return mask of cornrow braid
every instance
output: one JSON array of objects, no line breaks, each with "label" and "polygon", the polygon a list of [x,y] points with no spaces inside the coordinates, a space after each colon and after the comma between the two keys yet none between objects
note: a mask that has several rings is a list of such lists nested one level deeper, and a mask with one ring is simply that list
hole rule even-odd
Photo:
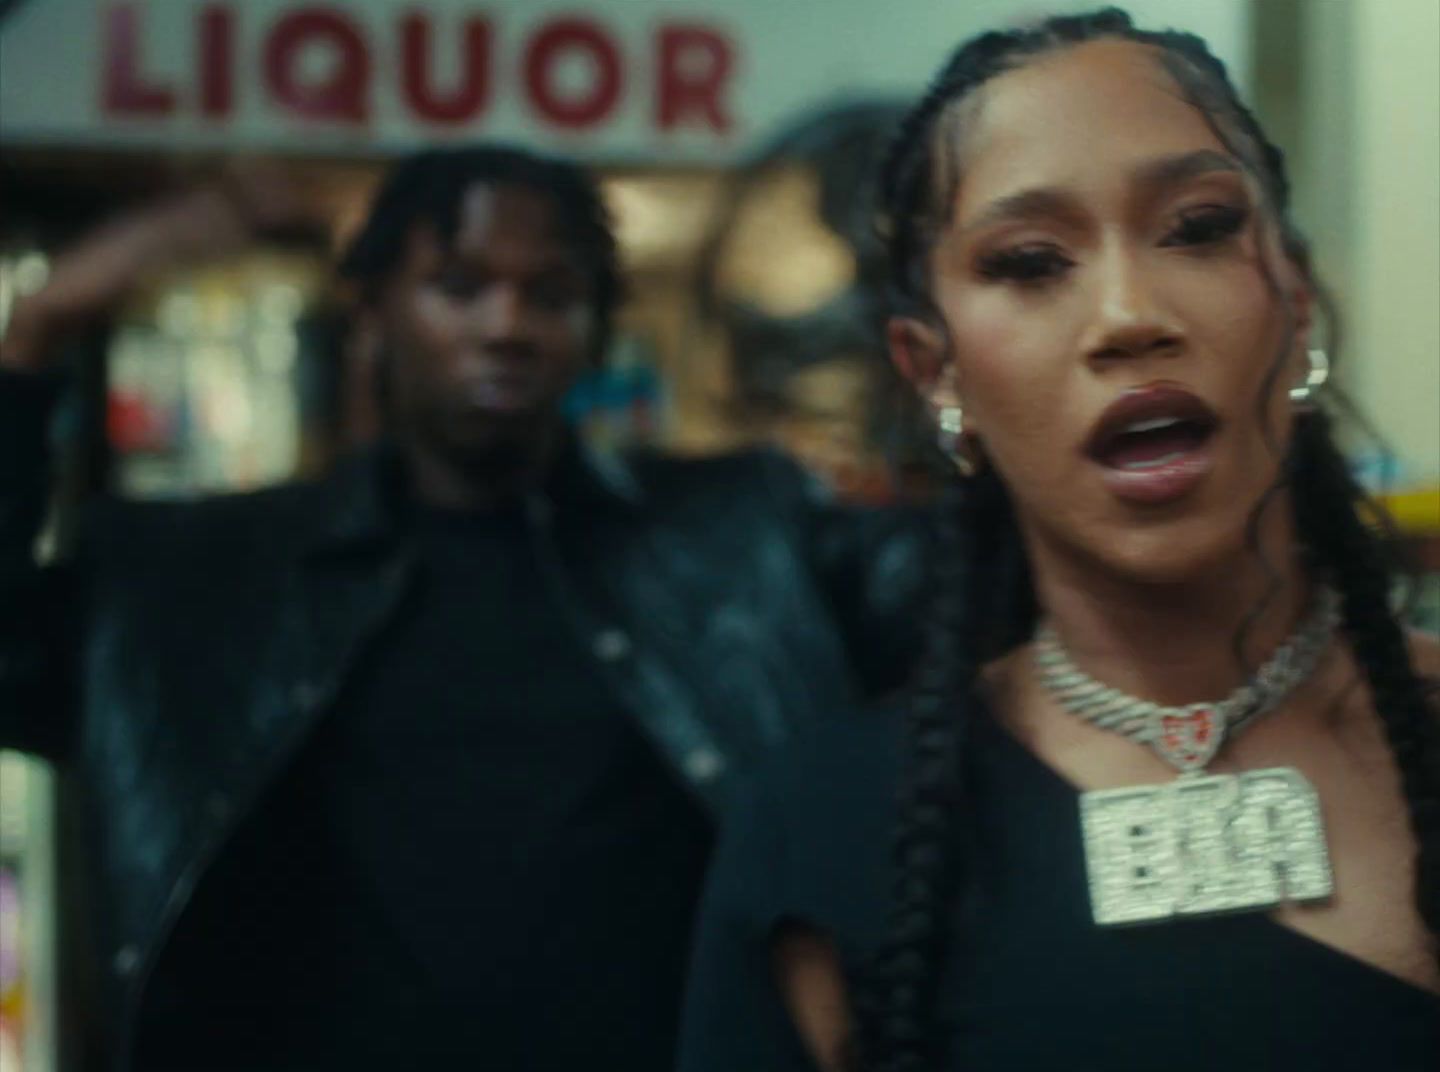
[{"label": "cornrow braid", "polygon": [[986,32],[968,41],[955,51],[920,100],[902,120],[880,172],[880,227],[888,245],[892,298],[898,310],[930,314],[933,308],[927,294],[925,267],[931,241],[944,220],[941,202],[934,187],[936,130],[947,110],[994,77],[1019,66],[1028,58],[1072,44],[1107,36],[1129,36],[1135,33],[1129,15],[1116,8],[1108,8],[1092,14],[1051,18],[1032,28]]},{"label": "cornrow braid", "polygon": [[938,502],[935,523],[935,585],[927,649],[916,678],[906,716],[907,757],[891,854],[895,875],[890,918],[890,939],[869,964],[855,996],[862,1030],[857,1040],[863,1068],[877,1072],[913,1072],[933,1068],[941,1050],[929,1023],[940,985],[939,972],[929,968],[942,962],[949,947],[948,908],[960,887],[962,855],[946,849],[964,833],[959,820],[966,810],[963,753],[967,733],[981,709],[972,688],[981,664],[1031,634],[1035,615],[1026,561],[1018,542],[1008,538],[1015,526],[1008,497],[998,478],[988,472],[967,481],[948,479]]},{"label": "cornrow braid", "polygon": [[1292,491],[1298,529],[1319,569],[1324,570],[1341,595],[1343,629],[1366,679],[1398,768],[1413,834],[1417,842],[1415,903],[1431,936],[1440,935],[1440,712],[1432,705],[1426,684],[1413,669],[1403,630],[1391,609],[1395,572],[1382,544],[1361,519],[1365,498],[1333,442],[1325,415],[1317,412],[1297,420]]},{"label": "cornrow braid", "polygon": [[[929,651],[906,723],[906,753],[892,853],[894,875],[888,936],[857,985],[857,1056],[864,1072],[915,1072],[939,1067],[946,1049],[935,1006],[951,941],[950,911],[965,881],[963,829],[967,731],[972,717],[984,717],[974,689],[981,666],[1027,639],[1036,619],[1035,597],[1009,501],[998,478],[986,473],[946,500],[940,563],[956,560],[939,580]],[[953,199],[940,183],[959,181],[954,160],[937,167],[937,156],[958,141],[945,121],[977,87],[1035,56],[1086,41],[1116,37],[1152,46],[1192,103],[1205,114],[1216,134],[1254,174],[1278,228],[1285,254],[1324,296],[1313,276],[1306,244],[1287,216],[1290,190],[1282,151],[1269,141],[1230,83],[1224,66],[1194,34],[1138,31],[1124,12],[1111,7],[1091,14],[1048,19],[1031,28],[985,33],[958,48],[898,128],[881,173],[878,224],[887,243],[892,311],[928,321],[948,343],[949,334],[928,289],[928,259]],[[1440,732],[1388,601],[1391,575],[1380,541],[1361,521],[1362,496],[1331,439],[1328,421],[1318,412],[1298,419],[1280,489],[1289,484],[1300,538],[1308,540],[1314,564],[1341,590],[1344,630],[1362,667],[1400,771],[1405,799],[1418,846],[1416,903],[1432,936],[1440,933]],[[1278,352],[1265,382],[1267,398],[1280,374],[1288,346]],[[1258,553],[1256,519],[1273,494],[1256,505],[1249,540]]]},{"label": "cornrow braid", "polygon": [[956,827],[963,789],[959,759],[966,719],[956,719],[956,700],[975,672],[971,654],[952,640],[967,634],[969,604],[978,575],[972,568],[973,535],[980,520],[961,484],[952,480],[942,494],[936,517],[936,574],[928,647],[919,670],[906,717],[906,764],[891,851],[895,876],[889,922],[891,939],[870,965],[855,998],[861,1031],[855,1041],[865,1069],[875,1072],[922,1072],[938,1055],[928,1021],[928,1010],[936,1004],[939,974],[925,969],[944,957],[946,907],[957,889],[959,854],[943,851]]}]

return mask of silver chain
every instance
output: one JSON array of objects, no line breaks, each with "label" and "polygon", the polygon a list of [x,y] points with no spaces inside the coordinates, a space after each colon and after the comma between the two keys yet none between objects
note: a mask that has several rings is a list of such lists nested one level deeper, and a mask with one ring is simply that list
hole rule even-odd
[{"label": "silver chain", "polygon": [[[1298,627],[1250,679],[1221,701],[1168,707],[1133,696],[1095,680],[1075,665],[1048,621],[1036,632],[1034,654],[1040,682],[1063,707],[1087,722],[1145,744],[1182,771],[1199,770],[1213,757],[1225,740],[1276,706],[1313,674],[1332,637],[1339,620],[1339,599],[1331,588],[1318,588],[1312,609]],[[1173,736],[1182,728],[1195,736],[1189,725],[1203,718],[1203,731],[1198,744],[1192,739],[1187,748],[1177,749]],[[1213,731],[1214,740],[1207,740],[1205,734]]]}]

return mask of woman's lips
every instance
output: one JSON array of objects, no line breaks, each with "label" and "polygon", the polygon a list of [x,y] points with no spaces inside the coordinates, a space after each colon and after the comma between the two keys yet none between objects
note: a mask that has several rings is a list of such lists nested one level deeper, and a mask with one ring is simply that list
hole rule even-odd
[{"label": "woman's lips", "polygon": [[1174,502],[1193,491],[1214,466],[1210,445],[1219,423],[1214,411],[1195,394],[1175,384],[1157,383],[1125,392],[1103,412],[1086,444],[1085,454],[1102,467],[1105,484],[1117,497],[1132,503],[1156,505]]},{"label": "woman's lips", "polygon": [[1103,478],[1107,486],[1117,497],[1131,502],[1149,505],[1158,505],[1173,502],[1190,493],[1212,469],[1211,453],[1203,448],[1175,455],[1163,461],[1143,468],[1124,468],[1104,467]]}]

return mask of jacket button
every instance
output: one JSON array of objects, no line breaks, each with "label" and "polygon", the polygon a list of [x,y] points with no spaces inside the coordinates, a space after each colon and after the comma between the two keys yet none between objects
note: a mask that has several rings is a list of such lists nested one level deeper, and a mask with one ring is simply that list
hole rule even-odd
[{"label": "jacket button", "polygon": [[138,968],[140,957],[138,946],[131,944],[126,944],[116,952],[113,962],[113,967],[116,974],[123,978],[129,977]]},{"label": "jacket button", "polygon": [[686,774],[692,779],[698,782],[709,782],[719,775],[725,764],[724,758],[716,749],[709,747],[702,747],[691,751],[684,757],[683,766]]},{"label": "jacket button", "polygon": [[612,663],[625,658],[631,652],[631,641],[621,629],[603,629],[593,637],[592,650],[595,656],[603,662]]}]

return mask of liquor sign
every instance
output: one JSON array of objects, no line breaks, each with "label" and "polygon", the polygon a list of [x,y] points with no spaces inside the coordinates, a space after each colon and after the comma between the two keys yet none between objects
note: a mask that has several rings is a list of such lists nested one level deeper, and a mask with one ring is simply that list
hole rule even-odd
[{"label": "liquor sign", "polygon": [[[343,8],[302,5],[280,11],[253,40],[254,70],[236,72],[243,8],[235,3],[209,2],[192,11],[192,68],[169,80],[147,71],[145,5],[135,0],[116,0],[101,12],[101,112],[117,120],[176,116],[187,106],[199,119],[227,121],[236,114],[237,76],[258,82],[277,110],[297,119],[364,128],[375,118],[377,80],[390,75],[394,83],[384,87],[411,120],[440,127],[483,124],[492,105],[497,69],[497,19],[493,15],[473,14],[446,20],[420,8],[398,12],[389,41],[369,32],[361,15]],[[615,116],[630,63],[621,35],[597,19],[564,14],[533,26],[515,52],[514,86],[541,126],[580,131],[601,127]],[[650,82],[641,91],[654,102],[652,121],[660,131],[691,124],[721,134],[731,126],[724,102],[734,63],[734,44],[724,32],[690,20],[665,20],[656,25],[651,41]],[[441,78],[440,46],[453,49],[459,73]],[[590,68],[586,74],[566,70],[581,65]]]},{"label": "liquor sign", "polygon": [[[1090,6],[1090,1],[912,0],[887,8],[867,0],[375,0],[324,3],[302,0],[27,0],[6,11],[0,24],[0,134],[5,143],[108,144],[358,153],[401,150],[449,138],[516,140],[597,160],[709,163],[736,159],[795,116],[838,96],[913,94],[951,46],[974,31],[1051,11]],[[1244,47],[1244,0],[1138,0],[1136,16],[1200,31],[1232,64]]]}]

